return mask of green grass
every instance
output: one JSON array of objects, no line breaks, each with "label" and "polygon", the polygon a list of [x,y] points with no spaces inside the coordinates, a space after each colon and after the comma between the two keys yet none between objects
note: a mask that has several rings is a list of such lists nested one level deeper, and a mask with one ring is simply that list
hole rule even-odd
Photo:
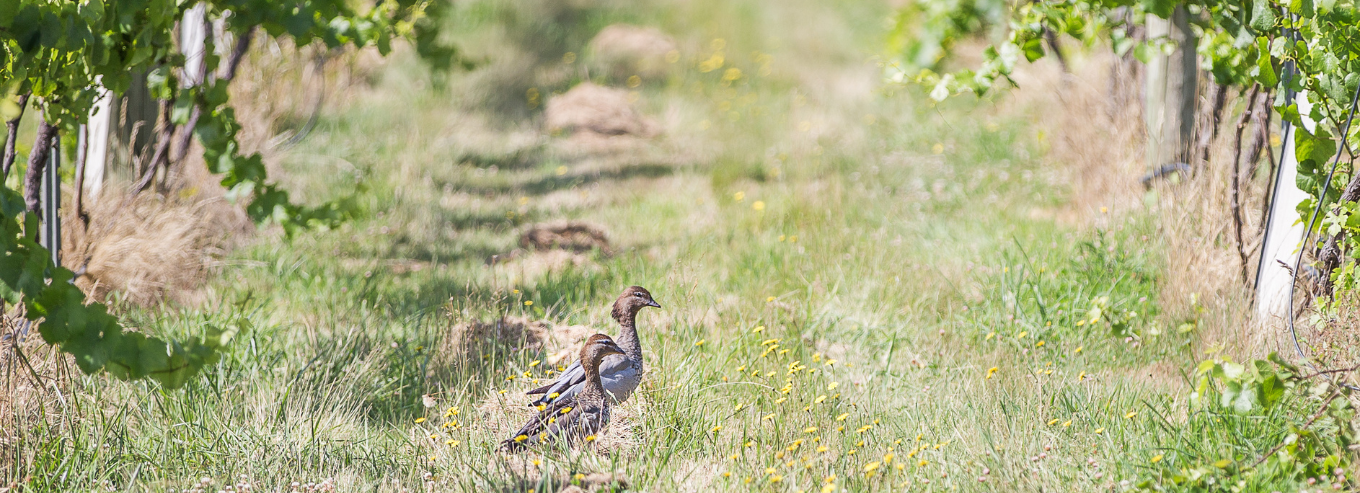
[{"label": "green grass", "polygon": [[[281,158],[289,188],[312,200],[335,195],[364,180],[363,216],[335,231],[309,233],[288,242],[265,237],[228,255],[201,308],[124,309],[129,325],[176,338],[200,334],[207,323],[242,327],[221,361],[179,391],[99,376],[74,376],[66,404],[29,423],[7,476],[29,475],[32,489],[182,490],[207,476],[215,489],[244,476],[259,490],[284,491],[290,483],[330,481],[344,491],[416,489],[475,491],[556,491],[578,473],[615,472],[646,491],[817,491],[827,485],[850,490],[1089,491],[1118,489],[1225,458],[1248,463],[1283,439],[1285,423],[1301,423],[1312,411],[1298,401],[1248,418],[1187,404],[1201,340],[1197,332],[1176,330],[1157,304],[1163,252],[1153,214],[1135,212],[1102,229],[1041,219],[1069,202],[1062,167],[1042,160],[1028,108],[1002,114],[985,102],[960,101],[934,107],[913,90],[893,95],[837,90],[858,75],[877,38],[864,33],[886,13],[868,3],[840,10],[814,3],[702,2],[584,14],[579,30],[623,20],[664,25],[686,46],[680,69],[667,83],[643,86],[639,105],[650,114],[678,113],[666,137],[617,162],[565,153],[549,141],[506,144],[523,120],[459,128],[476,104],[455,92],[411,89],[421,72],[411,60],[397,59],[370,95],[326,114],[310,138]],[[522,392],[552,364],[538,364],[558,347],[522,349],[523,340],[491,341],[457,355],[449,336],[471,321],[526,318],[614,332],[607,304],[632,283],[648,287],[666,309],[645,311],[640,322],[648,369],[643,389],[620,412],[595,451],[549,450],[508,461],[493,449],[528,414]],[[559,218],[584,219],[608,228],[615,254],[585,254],[583,266],[544,270],[523,259],[488,266],[490,257],[512,251],[525,224]],[[712,37],[725,37],[729,59],[747,75],[732,85],[693,68],[710,54]],[[477,4],[466,14],[473,26],[495,25],[502,5]],[[588,34],[546,33],[566,46],[555,51],[578,50]],[[762,27],[775,18],[807,22],[798,34]],[[1244,492],[1296,487],[1295,479],[1253,482]],[[762,77],[753,51],[772,55],[776,69]]]}]

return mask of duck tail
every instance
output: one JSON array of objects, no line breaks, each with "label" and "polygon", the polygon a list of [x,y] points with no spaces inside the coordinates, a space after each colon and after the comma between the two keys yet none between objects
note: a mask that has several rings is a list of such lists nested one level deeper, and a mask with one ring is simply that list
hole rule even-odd
[{"label": "duck tail", "polygon": [[504,453],[517,453],[523,451],[527,448],[522,442],[517,442],[513,439],[506,439],[501,442],[497,450]]}]

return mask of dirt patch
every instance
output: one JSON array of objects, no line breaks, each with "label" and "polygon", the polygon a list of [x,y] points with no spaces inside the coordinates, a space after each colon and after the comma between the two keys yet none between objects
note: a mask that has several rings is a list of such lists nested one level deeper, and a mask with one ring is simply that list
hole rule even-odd
[{"label": "dirt patch", "polygon": [[661,79],[667,76],[679,58],[678,46],[672,38],[656,28],[620,24],[606,26],[590,41],[589,46],[593,64],[614,79],[623,81],[635,75],[643,79]]},{"label": "dirt patch", "polygon": [[523,248],[531,250],[542,250],[561,249],[581,253],[597,249],[608,255],[611,251],[607,234],[602,227],[581,221],[562,221],[550,223],[542,223],[533,225],[520,234],[519,245]]},{"label": "dirt patch", "polygon": [[587,82],[576,86],[567,92],[549,100],[545,109],[545,126],[549,133],[565,135],[587,132],[606,136],[624,136],[653,137],[660,133],[659,124],[633,109],[628,91],[604,87]]}]

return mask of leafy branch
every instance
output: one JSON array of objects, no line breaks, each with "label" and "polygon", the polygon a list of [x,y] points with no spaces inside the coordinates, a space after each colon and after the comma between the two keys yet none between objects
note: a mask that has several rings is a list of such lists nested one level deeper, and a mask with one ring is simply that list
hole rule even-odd
[{"label": "leafy branch", "polygon": [[[133,73],[145,73],[151,95],[162,102],[161,130],[155,150],[134,187],[135,193],[147,188],[159,169],[170,170],[172,154],[182,164],[193,135],[202,145],[208,169],[220,176],[228,198],[242,202],[253,221],[280,224],[289,236],[303,229],[328,229],[351,217],[356,209],[352,196],[311,207],[294,203],[288,192],[269,181],[261,155],[242,153],[237,137],[241,127],[228,103],[228,87],[253,36],[290,37],[299,47],[316,42],[330,48],[374,46],[385,56],[396,38],[410,38],[435,69],[447,69],[461,59],[456,48],[439,37],[446,13],[439,0],[380,0],[372,4],[342,0],[83,0],[23,0],[0,2],[0,98],[7,99],[0,106],[9,131],[4,150],[3,171],[7,173],[14,158],[15,131],[30,97],[41,118],[25,181],[24,195],[0,186],[0,299],[25,305],[25,317],[38,323],[43,339],[73,356],[84,373],[104,371],[123,379],[150,377],[172,388],[183,384],[197,369],[216,360],[218,351],[235,330],[209,327],[205,338],[181,344],[125,331],[102,303],[85,304],[84,294],[70,282],[73,272],[51,264],[50,254],[38,244],[39,179],[51,142],[61,133],[73,134],[88,118],[100,87],[119,94],[131,88]],[[174,33],[189,11],[201,6],[205,12],[203,22],[218,20],[237,41],[222,72],[211,79],[221,61],[210,46],[203,50],[200,73],[185,75],[186,47],[176,46]],[[197,82],[194,86],[180,83],[186,77]]]}]

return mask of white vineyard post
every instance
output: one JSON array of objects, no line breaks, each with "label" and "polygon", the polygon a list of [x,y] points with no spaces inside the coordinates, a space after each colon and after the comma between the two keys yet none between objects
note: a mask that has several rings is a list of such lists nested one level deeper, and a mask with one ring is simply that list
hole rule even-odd
[{"label": "white vineyard post", "polygon": [[[1256,315],[1259,322],[1265,324],[1283,320],[1292,302],[1290,295],[1295,273],[1299,267],[1295,262],[1305,228],[1296,209],[1297,205],[1310,196],[1297,186],[1297,161],[1294,144],[1294,128],[1285,122],[1282,133],[1281,160],[1272,197],[1271,209],[1264,239],[1262,253],[1258,267],[1258,280],[1255,303]],[[1306,92],[1300,92],[1294,97],[1306,131],[1314,132],[1317,124],[1308,117],[1311,109]]]}]

